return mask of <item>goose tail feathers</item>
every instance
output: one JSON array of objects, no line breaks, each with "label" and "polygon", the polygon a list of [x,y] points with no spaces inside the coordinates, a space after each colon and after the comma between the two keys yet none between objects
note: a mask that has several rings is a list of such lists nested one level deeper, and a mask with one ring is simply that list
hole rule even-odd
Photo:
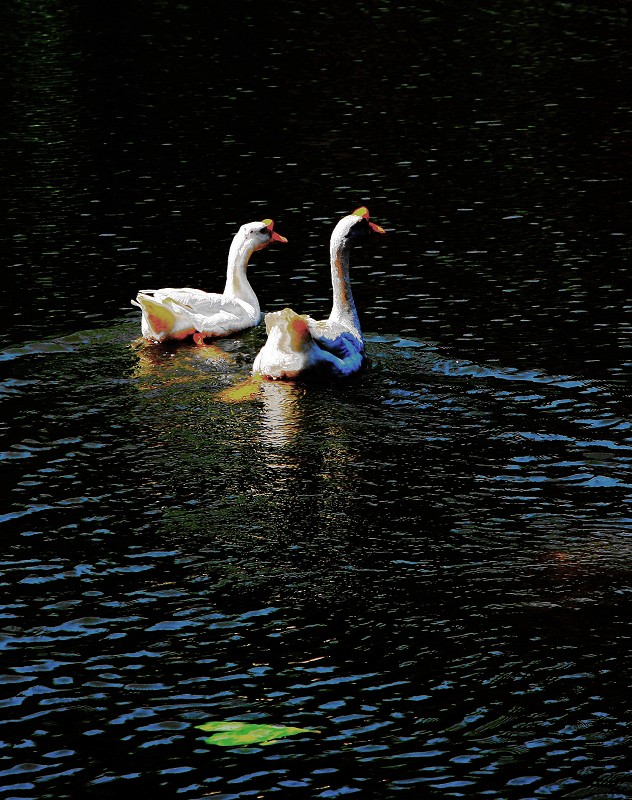
[{"label": "goose tail feathers", "polygon": [[133,303],[141,308],[143,315],[152,331],[157,337],[168,332],[173,328],[176,321],[176,315],[169,307],[140,292]]}]

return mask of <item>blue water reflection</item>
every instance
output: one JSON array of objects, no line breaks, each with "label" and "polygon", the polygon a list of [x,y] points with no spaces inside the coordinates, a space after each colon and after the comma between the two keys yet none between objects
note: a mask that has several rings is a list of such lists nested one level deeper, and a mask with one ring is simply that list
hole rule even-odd
[{"label": "blue water reflection", "polygon": [[[77,426],[92,433],[34,442],[16,434],[12,448],[35,460],[11,492],[15,506],[59,484],[56,502],[33,504],[31,530],[16,529],[21,511],[4,517],[14,545],[2,568],[16,591],[2,610],[8,623],[2,641],[9,665],[10,719],[27,734],[35,719],[49,747],[28,773],[31,786],[40,786],[39,771],[62,787],[78,780],[95,791],[122,777],[145,786],[181,786],[185,793],[255,784],[258,790],[303,785],[321,793],[388,785],[387,793],[420,786],[444,792],[487,791],[521,792],[530,784],[555,794],[585,783],[574,767],[578,758],[598,772],[606,742],[609,764],[623,763],[625,749],[618,695],[622,677],[619,648],[628,625],[618,610],[629,591],[630,425],[616,395],[588,381],[451,360],[430,341],[369,334],[367,345],[372,367],[350,385],[305,387],[267,382],[237,402],[225,390],[243,386],[262,331],[210,348],[156,348],[135,344],[135,323],[98,333],[12,350],[13,363],[36,364],[53,422],[74,390]],[[280,750],[252,746],[214,755],[215,773],[201,769],[209,754],[192,726],[209,718],[277,721],[312,728],[318,733],[284,743]],[[96,440],[89,419],[102,409],[119,436]],[[98,471],[115,461],[117,481],[97,494]],[[98,769],[103,748],[114,753],[112,767]],[[50,714],[57,709],[68,721],[59,729]],[[60,491],[64,480],[76,485],[71,495]],[[23,746],[35,754],[40,745],[25,738]],[[97,377],[88,371],[95,359],[101,368]],[[85,766],[60,769],[78,759]]]}]

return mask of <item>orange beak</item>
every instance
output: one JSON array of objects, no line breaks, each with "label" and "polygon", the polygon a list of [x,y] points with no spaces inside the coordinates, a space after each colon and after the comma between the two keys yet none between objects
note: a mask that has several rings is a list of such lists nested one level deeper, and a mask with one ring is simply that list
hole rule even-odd
[{"label": "orange beak", "polygon": [[372,230],[377,233],[384,234],[387,232],[383,228],[378,225],[374,223],[369,221],[369,211],[367,207],[363,206],[353,211],[353,215],[361,217],[367,220]]},{"label": "orange beak", "polygon": [[287,243],[287,238],[277,233],[273,230],[274,224],[273,220],[267,219],[262,221],[271,233],[271,241],[278,241],[283,243]]}]

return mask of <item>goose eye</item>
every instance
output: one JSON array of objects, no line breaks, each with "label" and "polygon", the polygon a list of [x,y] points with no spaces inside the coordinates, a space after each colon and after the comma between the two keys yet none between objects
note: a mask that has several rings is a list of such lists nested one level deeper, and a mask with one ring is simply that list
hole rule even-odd
[{"label": "goose eye", "polygon": [[259,229],[259,233],[264,234],[268,233],[269,231],[267,227],[268,226],[265,226]]}]

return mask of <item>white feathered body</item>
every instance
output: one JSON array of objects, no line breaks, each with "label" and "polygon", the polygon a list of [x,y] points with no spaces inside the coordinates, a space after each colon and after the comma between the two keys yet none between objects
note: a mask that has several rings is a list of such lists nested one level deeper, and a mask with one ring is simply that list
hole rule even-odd
[{"label": "white feathered body", "polygon": [[306,315],[300,315],[288,308],[265,315],[265,321],[268,337],[253,363],[252,372],[274,380],[292,380],[304,374],[344,377],[360,369],[363,359],[363,343],[345,326],[339,324],[327,325],[327,320],[317,321]]},{"label": "white feathered body", "polygon": [[212,293],[190,287],[176,288],[172,287],[141,291],[132,303],[140,307],[142,312],[141,333],[145,339],[158,343],[168,340],[182,340],[191,335],[198,337],[225,337],[259,324],[261,317],[260,306],[256,295],[248,280],[246,272],[249,260],[253,252],[265,248],[273,241],[287,242],[285,238],[273,231],[273,220],[243,224],[233,239],[229,250],[224,293]]},{"label": "white feathered body", "polygon": [[349,259],[352,240],[373,231],[384,233],[383,229],[369,221],[368,209],[362,207],[339,221],[332,233],[330,241],[330,260],[333,297],[332,311],[327,319],[316,320],[306,315],[300,315],[288,308],[265,315],[265,320],[268,338],[255,360],[251,371],[266,378],[292,380],[300,376],[325,375],[337,378],[348,376],[360,370],[364,361],[364,343],[359,320],[352,294],[349,273]]},{"label": "white feathered body", "polygon": [[136,300],[142,311],[141,332],[144,338],[157,342],[167,339],[180,340],[196,333],[215,338],[225,337],[258,324],[261,319],[260,306],[255,296],[252,303],[239,298],[186,287],[141,291],[137,296]]}]

